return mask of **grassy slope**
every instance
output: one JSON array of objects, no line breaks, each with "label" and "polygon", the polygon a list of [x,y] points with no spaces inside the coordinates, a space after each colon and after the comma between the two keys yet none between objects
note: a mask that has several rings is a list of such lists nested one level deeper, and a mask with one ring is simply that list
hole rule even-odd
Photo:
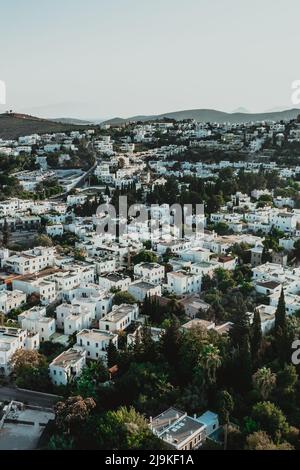
[{"label": "grassy slope", "polygon": [[5,139],[15,139],[21,136],[30,135],[36,133],[40,134],[47,133],[62,132],[76,130],[80,129],[84,129],[87,127],[83,125],[76,125],[63,123],[36,118],[32,116],[15,114],[7,115],[9,114],[0,114],[0,138]]}]

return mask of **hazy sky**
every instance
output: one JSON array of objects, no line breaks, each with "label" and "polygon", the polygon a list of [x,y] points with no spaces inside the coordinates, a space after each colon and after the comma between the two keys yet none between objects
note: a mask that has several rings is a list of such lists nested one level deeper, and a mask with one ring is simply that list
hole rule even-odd
[{"label": "hazy sky", "polygon": [[231,111],[241,106],[253,111],[263,111],[281,106],[291,107],[291,82],[300,78],[300,4],[299,0],[253,0],[249,2],[237,0],[6,0],[0,0],[0,80],[5,80],[7,87],[7,108],[52,116],[74,116],[90,118],[150,114],[193,108],[212,108]]}]

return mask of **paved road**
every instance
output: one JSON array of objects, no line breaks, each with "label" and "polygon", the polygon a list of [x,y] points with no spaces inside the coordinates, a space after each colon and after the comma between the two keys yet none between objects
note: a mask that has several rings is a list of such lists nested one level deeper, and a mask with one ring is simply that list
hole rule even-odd
[{"label": "paved road", "polygon": [[[72,188],[72,190],[80,187],[85,181],[95,170],[98,164],[98,161],[97,158],[94,164],[80,179]],[[49,197],[50,200],[62,200],[66,199],[69,194],[71,190],[65,192],[64,193],[52,196]]]},{"label": "paved road", "polygon": [[55,396],[31,391],[23,390],[16,388],[4,387],[0,387],[0,401],[10,401],[12,400],[24,402],[26,404],[34,406],[38,406],[48,408],[53,408],[53,406],[60,398]]}]

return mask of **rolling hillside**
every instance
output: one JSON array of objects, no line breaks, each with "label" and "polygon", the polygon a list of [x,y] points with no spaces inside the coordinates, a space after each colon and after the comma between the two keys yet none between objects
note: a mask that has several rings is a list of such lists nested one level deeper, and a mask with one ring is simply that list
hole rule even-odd
[{"label": "rolling hillside", "polygon": [[62,132],[74,130],[83,129],[87,126],[80,124],[76,125],[37,118],[26,114],[10,113],[12,114],[0,114],[0,138],[5,139],[15,139],[21,136],[37,133],[47,133]]},{"label": "rolling hillside", "polygon": [[241,123],[255,121],[263,121],[267,120],[272,121],[288,120],[296,118],[300,113],[300,109],[295,108],[282,111],[266,113],[241,113],[243,112],[228,113],[220,111],[207,109],[203,109],[187,110],[167,113],[158,115],[142,116],[133,116],[125,119],[117,117],[106,121],[102,124],[111,124],[113,125],[120,124],[132,121],[143,121],[141,122],[166,118],[178,120],[189,119],[194,119],[200,122],[207,122],[222,123],[226,122],[233,123]]}]

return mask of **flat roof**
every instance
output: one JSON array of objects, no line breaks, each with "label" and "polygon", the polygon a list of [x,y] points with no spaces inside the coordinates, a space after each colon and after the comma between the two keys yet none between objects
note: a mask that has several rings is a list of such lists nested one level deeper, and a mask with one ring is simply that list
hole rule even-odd
[{"label": "flat roof", "polygon": [[192,295],[194,294],[186,296],[178,301],[184,306],[193,306],[197,308],[198,307],[203,309],[207,309],[210,308],[210,304],[209,304],[200,298],[199,295]]},{"label": "flat roof", "polygon": [[203,428],[204,424],[188,416],[186,416],[175,422],[173,426],[167,428],[164,432],[160,437],[165,439],[165,441],[171,443],[169,444],[178,445],[187,440],[185,439],[191,438],[192,435]]},{"label": "flat roof", "polygon": [[145,281],[141,281],[134,283],[130,285],[130,289],[132,287],[137,287],[144,290],[149,290],[155,287],[157,287],[153,284]]},{"label": "flat roof", "polygon": [[265,287],[270,289],[274,289],[282,284],[280,282],[272,281],[265,281],[263,282],[257,282],[256,284],[262,287]]},{"label": "flat roof", "polygon": [[165,268],[163,266],[157,263],[151,263],[145,262],[140,264],[140,267],[150,270],[161,268]]},{"label": "flat roof", "polygon": [[173,423],[181,417],[183,417],[186,413],[173,407],[170,407],[170,408],[154,418],[153,419],[151,423],[152,429],[154,429],[158,432],[164,431],[162,430],[167,427]]},{"label": "flat roof", "polygon": [[67,366],[76,364],[82,357],[84,352],[77,349],[72,348],[66,351],[65,351],[55,358],[49,366],[67,367]]},{"label": "flat roof", "polygon": [[214,322],[211,322],[206,320],[198,319],[197,318],[192,320],[191,320],[183,325],[182,327],[186,329],[191,329],[191,328],[199,326],[204,328],[207,329],[212,328],[215,326]]},{"label": "flat roof", "polygon": [[214,421],[217,419],[218,419],[218,415],[210,411],[207,411],[199,417],[197,419],[202,423],[207,426],[208,426]]},{"label": "flat roof", "polygon": [[101,330],[93,329],[91,330],[83,330],[76,335],[79,337],[85,337],[89,339],[92,339],[96,341],[100,341],[108,339],[108,338],[111,339],[116,336],[116,335],[110,332],[105,331]]},{"label": "flat roof", "polygon": [[129,279],[131,279],[127,276],[115,273],[112,273],[105,276],[101,276],[100,279],[107,279],[113,282],[118,282],[122,280]]}]

